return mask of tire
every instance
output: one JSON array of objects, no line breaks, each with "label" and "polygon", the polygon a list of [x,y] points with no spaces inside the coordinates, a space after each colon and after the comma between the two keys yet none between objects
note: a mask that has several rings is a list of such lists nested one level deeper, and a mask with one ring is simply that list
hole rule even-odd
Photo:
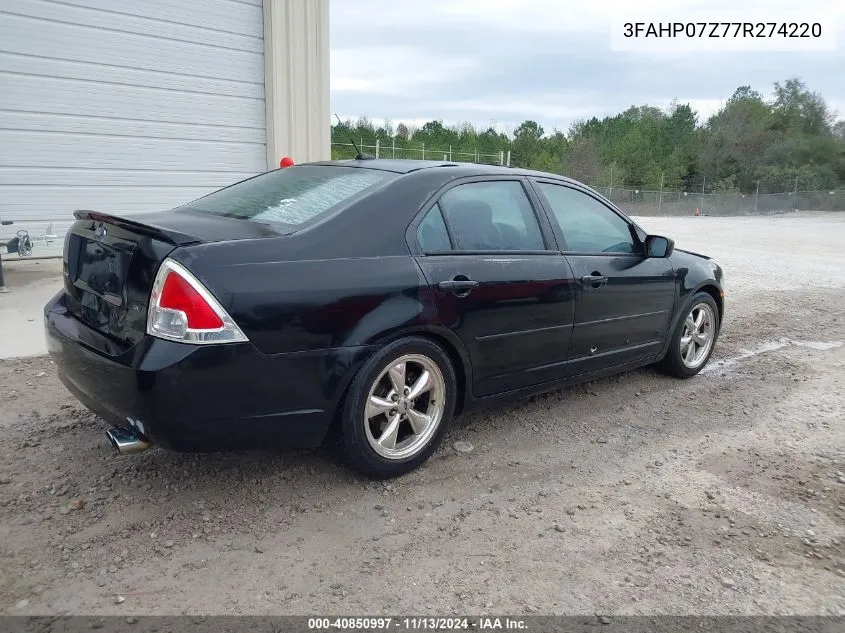
[{"label": "tire", "polygon": [[[712,353],[720,329],[719,310],[712,296],[705,292],[698,292],[688,304],[671,337],[669,348],[664,358],[659,365],[660,369],[669,375],[681,378],[689,378],[699,373],[707,363]],[[689,336],[690,318],[695,325],[695,319],[699,313],[704,314],[700,334],[704,334],[705,323],[709,323],[709,327],[706,331],[706,340],[698,335]],[[691,353],[689,349],[690,344],[695,346]],[[686,340],[691,342],[685,346]]]},{"label": "tire", "polygon": [[[341,444],[347,460],[354,469],[374,479],[386,479],[406,474],[423,464],[436,450],[453,416],[457,391],[455,372],[448,356],[439,345],[425,338],[409,337],[390,343],[367,360],[353,379],[343,405],[341,420]],[[404,365],[404,372],[390,370]],[[403,385],[403,394],[399,395],[396,388]],[[428,379],[423,378],[423,372],[427,373]]]}]

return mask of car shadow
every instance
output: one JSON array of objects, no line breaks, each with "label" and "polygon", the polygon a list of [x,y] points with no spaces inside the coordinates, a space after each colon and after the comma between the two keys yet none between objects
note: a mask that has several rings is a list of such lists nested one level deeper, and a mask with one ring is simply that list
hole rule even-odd
[{"label": "car shadow", "polygon": [[[249,451],[210,453],[177,453],[155,448],[135,456],[112,456],[119,463],[131,463],[137,472],[149,475],[152,481],[157,481],[162,468],[177,470],[193,475],[213,485],[232,480],[231,485],[236,486],[245,481],[264,486],[271,480],[291,484],[303,483],[309,480],[318,481],[322,484],[359,486],[374,481],[349,469],[335,435],[331,435],[321,447],[307,449],[271,448]],[[632,389],[642,388],[656,380],[665,385],[679,384],[677,380],[666,376],[652,368],[644,367],[601,379],[515,400],[495,407],[461,415],[454,419],[444,438],[443,448],[470,429],[483,431],[489,442],[495,445],[507,432],[507,425],[495,424],[484,427],[492,419],[517,421],[529,410],[536,416],[538,407],[553,417],[565,414],[572,399],[590,396],[601,402],[602,395],[614,401],[613,406]],[[413,472],[399,479],[403,480],[414,477]],[[329,434],[336,434],[338,430],[334,425]]]}]

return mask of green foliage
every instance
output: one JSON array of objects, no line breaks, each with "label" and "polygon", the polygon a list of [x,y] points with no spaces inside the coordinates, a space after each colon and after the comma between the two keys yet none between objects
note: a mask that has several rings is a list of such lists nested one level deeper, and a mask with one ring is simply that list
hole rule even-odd
[{"label": "green foliage", "polygon": [[736,183],[736,176],[732,174],[728,176],[717,180],[712,187],[711,193],[718,193],[733,194],[740,193]]},{"label": "green foliage", "polygon": [[417,130],[388,120],[378,127],[365,117],[332,127],[333,158],[352,158],[355,150],[338,144],[349,144],[349,134],[370,153],[378,139],[382,157],[423,158],[440,159],[452,152],[452,160],[473,161],[477,153],[483,162],[497,162],[501,153],[511,152],[513,165],[549,172],[561,173],[593,185],[649,190],[702,191],[753,193],[759,185],[761,192],[794,190],[796,178],[799,190],[831,189],[845,187],[845,122],[837,120],[821,95],[810,91],[800,79],[790,79],[774,85],[771,101],[749,86],[739,86],[718,112],[703,122],[689,104],[673,102],[666,111],[648,105],[632,106],[620,114],[600,119],[595,117],[575,122],[566,133],[556,130],[549,133],[536,121],[526,120],[509,135],[497,131],[494,121],[483,131],[468,123],[450,126],[439,120],[430,121]]},{"label": "green foliage", "polygon": [[713,182],[722,181],[733,176],[733,182],[744,185],[746,189],[752,186],[755,171],[761,163],[763,154],[778,136],[773,127],[774,121],[772,107],[764,101],[761,95],[746,85],[737,89],[724,107],[709,119],[703,129],[701,150],[699,154],[699,168],[702,173],[708,175]]},{"label": "green foliage", "polygon": [[789,135],[825,136],[829,134],[835,118],[830,112],[829,108],[823,98],[817,93],[809,92],[801,81],[797,79],[788,79],[783,86],[775,82],[775,95],[774,106],[775,128],[785,132]]},{"label": "green foliage", "polygon": [[799,167],[786,167],[774,165],[765,165],[758,168],[755,174],[760,183],[763,190],[778,188],[783,189],[783,183],[794,183],[803,191],[812,191],[833,189],[837,188],[837,177],[835,173],[829,166],[807,165]]},{"label": "green foliage", "polygon": [[810,92],[799,79],[788,79],[783,85],[776,83],[774,87],[774,99],[769,103],[758,93],[745,86],[738,89],[724,107],[709,120],[704,129],[704,143],[699,160],[700,170],[720,181],[733,175],[738,190],[745,192],[754,191],[759,183],[762,191],[779,191],[795,188],[789,184],[797,179],[798,187],[803,190],[830,188],[842,184],[845,179],[845,141],[835,136],[834,119],[824,99],[816,93]]}]

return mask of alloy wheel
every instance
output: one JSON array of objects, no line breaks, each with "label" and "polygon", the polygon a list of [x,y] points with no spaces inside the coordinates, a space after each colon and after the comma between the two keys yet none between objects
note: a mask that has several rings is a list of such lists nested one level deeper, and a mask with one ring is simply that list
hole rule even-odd
[{"label": "alloy wheel", "polygon": [[695,369],[705,361],[709,354],[714,343],[716,330],[716,319],[712,306],[703,302],[696,305],[690,310],[684,323],[684,328],[680,340],[680,353],[683,364],[690,369]]},{"label": "alloy wheel", "polygon": [[435,433],[441,422],[446,401],[445,382],[442,372],[434,361],[422,354],[406,354],[395,360],[379,374],[371,386],[366,402],[364,416],[365,433],[370,446],[378,455],[391,460],[402,460],[413,456],[423,449]]}]

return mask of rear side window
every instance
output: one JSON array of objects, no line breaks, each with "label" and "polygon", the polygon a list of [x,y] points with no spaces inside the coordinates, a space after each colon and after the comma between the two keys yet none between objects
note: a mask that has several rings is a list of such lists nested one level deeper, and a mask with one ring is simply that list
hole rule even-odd
[{"label": "rear side window", "polygon": [[331,166],[300,166],[272,171],[219,190],[180,207],[179,209],[259,222],[268,222],[297,227],[329,211],[391,177],[390,173],[377,170]]},{"label": "rear side window", "polygon": [[500,250],[525,251],[544,250],[545,246],[535,214],[521,183],[517,181],[486,181],[460,185],[449,190],[441,197],[440,206],[452,231],[457,250]]},{"label": "rear side window", "polygon": [[426,215],[420,224],[418,230],[418,240],[424,253],[430,253],[447,251],[451,250],[451,245],[449,236],[439,205],[436,204]]}]

